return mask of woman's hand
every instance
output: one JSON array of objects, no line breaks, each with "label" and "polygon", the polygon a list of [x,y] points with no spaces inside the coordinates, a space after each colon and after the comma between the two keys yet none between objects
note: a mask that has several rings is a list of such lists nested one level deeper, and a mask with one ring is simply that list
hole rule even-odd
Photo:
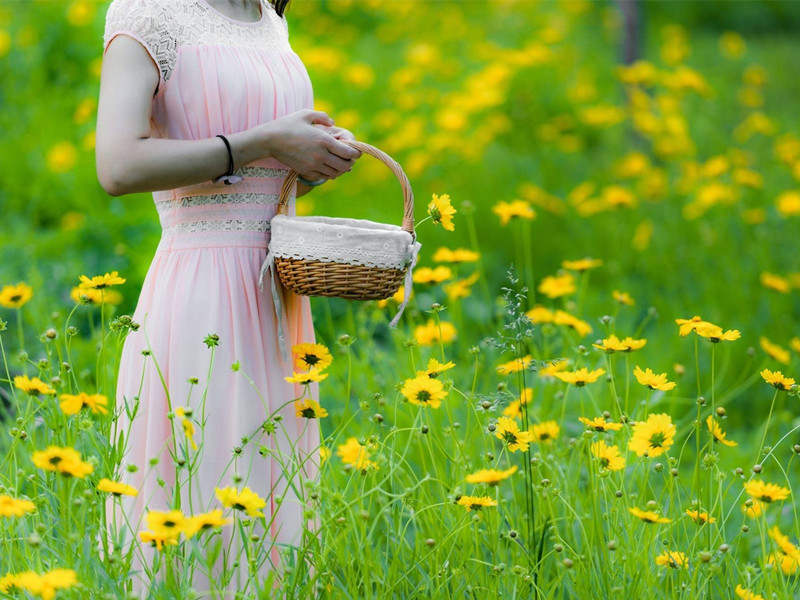
[{"label": "woman's hand", "polygon": [[[325,112],[308,109],[302,109],[261,125],[261,132],[267,154],[275,158],[297,172],[301,176],[310,180],[333,179],[350,170],[356,159],[361,156],[361,152],[342,142],[341,139],[355,139],[352,133],[345,129],[334,127],[333,120]],[[314,126],[318,124],[323,127]]]},{"label": "woman's hand", "polygon": [[[331,135],[335,138],[341,140],[354,140],[356,139],[353,133],[346,129],[336,126],[320,126],[324,129]],[[358,154],[355,159],[361,158],[362,152],[357,150]],[[347,171],[351,171],[353,166],[351,166]]]}]

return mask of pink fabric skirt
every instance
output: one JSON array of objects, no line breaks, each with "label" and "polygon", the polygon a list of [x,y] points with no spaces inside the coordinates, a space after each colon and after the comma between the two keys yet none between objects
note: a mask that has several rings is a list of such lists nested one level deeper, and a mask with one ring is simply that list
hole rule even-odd
[{"label": "pink fabric skirt", "polygon": [[[141,327],[127,336],[121,355],[115,404],[120,413],[112,441],[124,432],[126,450],[119,479],[139,489],[139,496],[110,497],[107,504],[108,530],[124,536],[123,552],[142,529],[147,529],[146,511],[175,509],[178,495],[181,509],[187,516],[223,507],[215,495],[215,487],[248,487],[267,501],[263,511],[268,528],[257,522],[252,532],[260,537],[249,545],[259,565],[253,574],[243,554],[224,595],[240,591],[255,592],[252,581],[245,589],[245,582],[252,577],[262,582],[270,571],[282,571],[281,547],[303,544],[303,530],[318,531],[318,521],[305,521],[304,504],[309,497],[303,480],[317,480],[319,465],[320,422],[295,416],[294,400],[303,394],[303,386],[284,381],[292,372],[292,363],[282,360],[269,281],[265,278],[263,292],[258,287],[259,272],[266,255],[269,233],[228,232],[212,236],[184,235],[179,240],[163,237],[145,280],[133,318]],[[289,330],[286,334],[288,343],[315,342],[309,299],[283,290]],[[210,569],[200,562],[192,578],[193,589],[203,593],[222,574],[223,554],[229,552],[228,569],[241,547],[240,534],[231,524],[222,527],[223,550]],[[151,565],[157,549],[141,541],[133,562],[134,590],[144,597],[151,583],[142,568]],[[178,416],[171,421],[167,414],[178,407],[191,408],[198,450],[193,450]],[[272,432],[264,425],[270,415],[282,417]],[[220,337],[213,351],[203,341],[210,333]],[[126,402],[132,412],[137,397],[140,406],[132,421],[124,408]],[[318,384],[311,384],[310,396],[319,401]],[[196,461],[190,482],[187,468],[190,461]],[[173,454],[186,464],[178,469]],[[164,566],[154,581],[163,581]],[[224,509],[226,517],[234,517],[231,509]],[[199,546],[211,534],[203,532]],[[136,472],[128,472],[127,465],[136,465]],[[199,550],[203,561],[207,550]]]}]

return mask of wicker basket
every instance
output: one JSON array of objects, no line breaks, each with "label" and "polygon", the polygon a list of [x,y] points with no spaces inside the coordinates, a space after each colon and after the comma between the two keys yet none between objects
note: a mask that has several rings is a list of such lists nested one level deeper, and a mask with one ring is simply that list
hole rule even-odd
[{"label": "wicker basket", "polygon": [[416,241],[413,212],[414,206],[413,194],[409,181],[399,164],[384,152],[366,143],[350,140],[341,141],[382,161],[400,181],[405,209],[401,227],[362,219],[340,218],[316,216],[288,216],[288,203],[299,173],[293,170],[288,173],[281,188],[276,216],[271,220],[271,236],[267,258],[262,268],[260,283],[263,290],[263,275],[271,271],[273,298],[279,321],[279,333],[282,351],[285,347],[281,323],[279,286],[297,295],[336,297],[359,301],[387,299],[397,292],[401,284],[405,283],[405,296],[397,314],[390,324],[395,328],[410,295],[413,269],[421,245]]}]

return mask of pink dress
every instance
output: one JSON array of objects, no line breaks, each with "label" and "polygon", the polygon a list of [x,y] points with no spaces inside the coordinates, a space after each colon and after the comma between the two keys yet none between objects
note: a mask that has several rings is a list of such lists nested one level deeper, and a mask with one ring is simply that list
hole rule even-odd
[{"label": "pink dress", "polygon": [[[261,582],[270,570],[281,571],[283,548],[301,543],[303,528],[318,532],[318,521],[305,521],[303,507],[311,509],[303,483],[318,477],[319,421],[296,417],[293,400],[304,394],[302,386],[284,381],[293,369],[278,350],[277,327],[269,279],[259,291],[258,280],[270,237],[270,220],[275,214],[281,184],[289,168],[275,159],[266,157],[236,170],[245,180],[232,185],[209,182],[152,193],[163,231],[132,318],[142,326],[127,336],[121,355],[115,405],[121,411],[112,442],[124,431],[126,449],[118,479],[137,488],[140,494],[107,501],[109,535],[124,536],[123,552],[140,530],[147,529],[146,509],[165,511],[176,507],[175,496],[180,496],[180,508],[187,516],[223,507],[215,495],[215,487],[249,488],[265,499],[266,532],[259,522],[253,531],[262,538],[250,548],[257,553],[257,577]],[[201,139],[239,132],[304,108],[313,108],[313,90],[307,71],[289,43],[287,23],[267,0],[260,0],[261,19],[252,23],[229,18],[203,0],[113,0],[106,15],[103,51],[118,33],[139,40],[159,67],[160,80],[152,102],[152,129],[154,138]],[[288,344],[315,341],[309,299],[283,291]],[[167,414],[178,407],[190,407],[198,450],[193,450],[177,417],[171,422]],[[243,589],[249,572],[245,556],[227,590]],[[237,551],[240,535],[229,525],[222,527],[224,547]],[[176,469],[175,452],[179,459],[198,461],[189,492],[186,468]],[[198,568],[191,583],[197,591],[208,589],[210,579]],[[137,593],[150,584],[145,574],[131,572]],[[150,565],[156,549],[142,542],[144,564]],[[270,414],[282,417],[273,433],[263,426]],[[219,345],[211,350],[203,341],[209,333],[219,336]],[[131,420],[123,406],[140,402],[137,414]],[[215,580],[222,567],[222,553],[210,573]],[[295,189],[290,198],[289,215],[295,215]],[[318,384],[312,384],[310,396],[318,400]],[[143,568],[138,551],[133,571]],[[176,474],[182,490],[176,495]]]}]

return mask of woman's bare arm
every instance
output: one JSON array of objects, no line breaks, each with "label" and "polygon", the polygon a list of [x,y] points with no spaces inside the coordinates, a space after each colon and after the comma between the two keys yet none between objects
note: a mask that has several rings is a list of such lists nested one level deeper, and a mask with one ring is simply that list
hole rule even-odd
[{"label": "woman's bare arm", "polygon": [[[113,196],[175,188],[208,181],[228,171],[228,154],[224,142],[216,137],[197,140],[153,139],[150,125],[152,97],[159,82],[159,69],[142,45],[131,37],[120,33],[110,42],[103,60],[97,116],[96,139],[96,167],[98,180],[105,191]],[[312,124],[333,125],[333,120],[324,112],[305,109],[267,123],[228,136],[236,168],[266,157],[273,156],[308,179],[334,178],[349,170],[360,153]],[[312,188],[298,183],[298,197]]]}]

